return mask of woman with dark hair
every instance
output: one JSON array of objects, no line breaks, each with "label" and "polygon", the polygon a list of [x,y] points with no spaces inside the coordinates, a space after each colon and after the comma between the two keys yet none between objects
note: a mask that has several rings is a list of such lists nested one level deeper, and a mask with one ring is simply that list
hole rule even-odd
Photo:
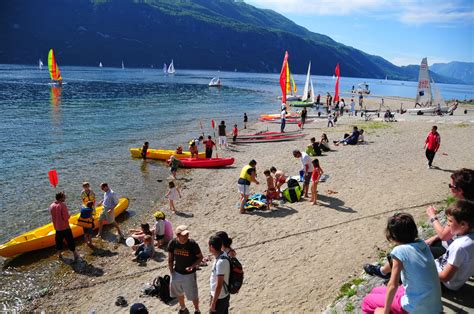
[{"label": "woman with dark hair", "polygon": [[428,246],[422,240],[418,239],[418,234],[417,227],[412,216],[406,213],[397,213],[388,219],[387,225],[385,233],[388,240],[397,244],[389,255],[391,264],[391,275],[387,286],[376,287],[363,299],[362,306],[363,313],[392,313],[396,314],[407,313],[442,313],[441,290],[437,270]]},{"label": "woman with dark hair", "polygon": [[225,231],[218,231],[220,232],[216,232],[215,236],[219,237],[222,241],[222,249],[227,255],[231,257],[235,257],[236,255],[236,253],[234,249],[233,250],[231,246],[232,244],[232,240]]}]

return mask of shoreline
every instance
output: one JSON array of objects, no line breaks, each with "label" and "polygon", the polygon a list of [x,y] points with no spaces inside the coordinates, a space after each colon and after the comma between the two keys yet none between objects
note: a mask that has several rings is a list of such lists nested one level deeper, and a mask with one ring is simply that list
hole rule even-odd
[{"label": "shoreline", "polygon": [[[423,151],[420,147],[432,123],[438,123],[442,139],[441,149],[434,162],[447,171],[469,166],[470,156],[474,155],[474,148],[463,145],[464,139],[458,132],[473,132],[474,126],[459,107],[454,116],[416,116],[408,118],[398,115],[399,123],[388,123],[385,128],[359,117],[342,117],[335,128],[326,129],[326,119],[318,119],[302,131],[308,135],[303,139],[290,142],[240,145],[231,150],[218,152],[221,157],[233,157],[237,160],[233,166],[222,169],[194,169],[187,172],[179,171],[178,178],[185,176],[186,180],[178,181],[184,197],[177,202],[177,209],[192,212],[194,218],[170,217],[174,227],[183,223],[189,226],[192,238],[199,243],[204,256],[208,255],[206,243],[209,236],[216,231],[225,229],[233,239],[239,260],[243,263],[246,279],[240,294],[231,297],[231,311],[292,311],[296,310],[320,311],[333,301],[340,287],[349,277],[360,273],[361,265],[368,260],[373,260],[377,253],[376,248],[387,247],[382,232],[387,213],[402,209],[422,217],[425,205],[442,199],[449,176],[446,172],[426,169]],[[131,257],[129,249],[121,245],[114,249],[113,243],[105,242],[104,249],[118,254],[111,256],[89,258],[90,252],[84,245],[78,248],[88,264],[103,271],[103,276],[92,276],[86,271],[82,274],[75,272],[66,265],[59,266],[64,272],[62,282],[25,307],[22,311],[44,310],[48,312],[72,309],[83,312],[95,309],[99,312],[114,312],[121,310],[113,304],[116,296],[123,295],[130,303],[141,301],[152,311],[174,312],[175,306],[167,306],[155,298],[139,297],[141,287],[158,275],[167,274],[166,254],[159,254],[158,261],[150,261],[146,267],[140,267],[129,261]],[[294,176],[300,168],[299,160],[292,157],[291,152],[295,147],[303,151],[312,135],[319,139],[322,132],[327,133],[331,142],[349,130],[353,124],[366,127],[366,144],[352,147],[339,147],[319,158],[324,171],[330,174],[329,180],[318,187],[320,198],[326,206],[313,206],[307,201],[279,206],[273,211],[259,211],[246,215],[240,215],[235,207],[238,197],[235,182],[242,166],[252,159],[257,159],[258,178],[262,181],[263,171],[273,165]],[[206,266],[197,274],[203,311],[207,310],[209,273],[211,266]],[[279,126],[256,122],[246,131],[278,130]],[[139,225],[137,218],[148,217],[147,222],[151,223],[154,209],[163,208],[161,201],[146,213],[135,216],[133,224]],[[258,186],[251,185],[251,192],[261,192],[267,188],[263,182]],[[461,128],[454,122],[465,121],[466,126]],[[80,292],[71,297],[71,291]],[[289,125],[286,130],[297,128]],[[451,155],[459,157],[452,161]],[[330,195],[329,190],[338,192]],[[130,217],[126,224],[132,224]]]}]

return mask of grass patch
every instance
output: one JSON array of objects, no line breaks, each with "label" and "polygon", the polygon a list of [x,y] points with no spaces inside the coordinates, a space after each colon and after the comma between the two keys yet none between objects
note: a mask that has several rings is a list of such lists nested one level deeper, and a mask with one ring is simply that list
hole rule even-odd
[{"label": "grass patch", "polygon": [[456,124],[454,125],[458,128],[466,128],[470,126],[469,124],[463,122],[461,123]]},{"label": "grass patch", "polygon": [[370,122],[365,122],[361,124],[358,124],[359,131],[360,129],[369,130],[384,129],[391,128],[392,126],[392,124],[379,121],[368,121]]},{"label": "grass patch", "polygon": [[355,308],[352,302],[349,302],[345,305],[344,310],[344,311],[349,312],[353,312]]},{"label": "grass patch", "polygon": [[357,294],[357,290],[356,288],[352,288],[353,285],[357,286],[364,282],[364,279],[360,278],[356,278],[352,280],[351,281],[344,284],[342,286],[340,289],[340,292],[336,299],[337,300],[341,299],[341,298],[345,297],[349,298]]}]

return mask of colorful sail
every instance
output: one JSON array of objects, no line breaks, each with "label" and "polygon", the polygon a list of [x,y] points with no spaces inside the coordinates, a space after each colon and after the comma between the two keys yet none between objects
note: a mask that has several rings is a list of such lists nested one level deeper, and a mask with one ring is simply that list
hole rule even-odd
[{"label": "colorful sail", "polygon": [[423,58],[420,66],[418,84],[416,99],[416,103],[420,104],[423,107],[428,107],[432,105],[433,101],[433,97],[430,84],[430,77],[428,65],[426,56],[425,58]]},{"label": "colorful sail", "polygon": [[335,69],[335,73],[334,75],[336,76],[335,91],[334,102],[340,101],[339,100],[339,88],[340,70],[339,64],[338,62]]},{"label": "colorful sail", "polygon": [[287,73],[289,72],[288,65],[288,53],[286,50],[284,58],[280,75],[280,85],[282,92],[282,102],[285,103],[286,103],[287,83],[287,77],[289,77],[289,75]]},{"label": "colorful sail", "polygon": [[50,74],[51,80],[56,81],[61,81],[62,79],[60,72],[60,70],[56,62],[54,54],[53,49],[50,49],[48,57],[48,66]]}]

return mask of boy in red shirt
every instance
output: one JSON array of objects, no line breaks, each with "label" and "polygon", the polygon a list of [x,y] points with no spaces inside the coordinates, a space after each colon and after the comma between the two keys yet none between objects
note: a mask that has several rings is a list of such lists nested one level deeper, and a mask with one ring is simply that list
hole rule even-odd
[{"label": "boy in red shirt", "polygon": [[436,153],[438,150],[440,146],[440,136],[438,132],[437,131],[437,126],[433,126],[431,131],[426,138],[424,148],[426,148],[425,154],[427,159],[428,159],[428,169],[432,169],[432,163]]},{"label": "boy in red shirt", "polygon": [[238,135],[238,131],[237,124],[234,124],[234,126],[232,132],[233,138],[233,142],[237,142],[236,141]]}]

